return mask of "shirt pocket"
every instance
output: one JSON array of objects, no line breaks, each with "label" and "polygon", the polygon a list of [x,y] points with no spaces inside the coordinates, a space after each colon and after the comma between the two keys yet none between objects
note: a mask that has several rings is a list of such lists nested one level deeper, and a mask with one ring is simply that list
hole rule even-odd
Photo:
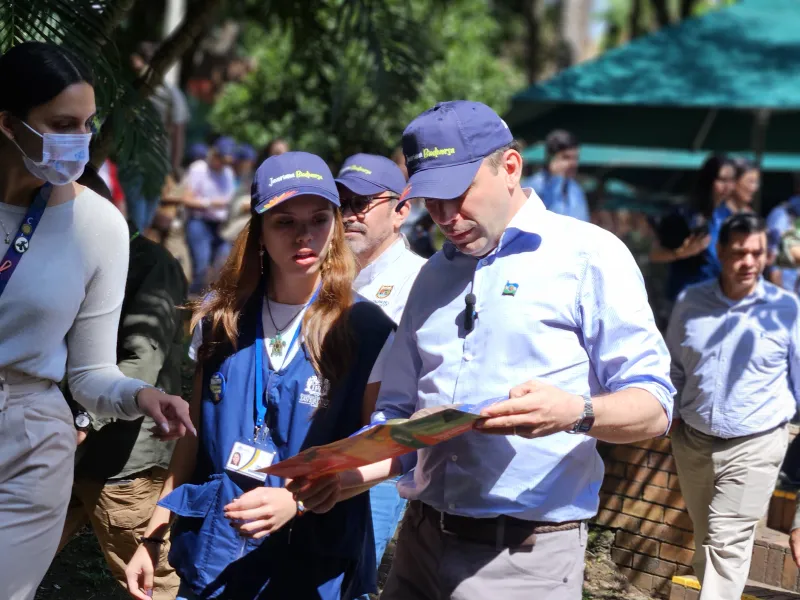
[{"label": "shirt pocket", "polygon": [[788,340],[784,332],[762,331],[757,333],[755,339],[752,359],[755,366],[760,370],[768,370],[782,364],[787,364],[788,354]]}]

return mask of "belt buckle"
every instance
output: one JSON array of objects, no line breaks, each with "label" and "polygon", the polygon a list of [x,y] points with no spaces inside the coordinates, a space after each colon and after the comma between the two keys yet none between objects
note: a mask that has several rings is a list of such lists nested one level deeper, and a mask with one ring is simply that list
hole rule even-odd
[{"label": "belt buckle", "polygon": [[445,513],[441,511],[439,513],[439,527],[441,532],[448,535],[455,536],[456,534],[450,531],[446,528],[445,521]]}]

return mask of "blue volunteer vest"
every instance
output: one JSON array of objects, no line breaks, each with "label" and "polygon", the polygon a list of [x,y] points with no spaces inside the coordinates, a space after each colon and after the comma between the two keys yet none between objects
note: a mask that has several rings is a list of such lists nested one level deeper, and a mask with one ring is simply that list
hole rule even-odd
[{"label": "blue volunteer vest", "polygon": [[[326,514],[307,513],[292,520],[277,532],[260,540],[247,540],[239,536],[222,514],[224,506],[244,493],[245,482],[234,481],[223,469],[233,444],[243,438],[253,438],[254,424],[256,318],[260,318],[263,296],[259,293],[250,301],[241,318],[237,350],[222,360],[203,363],[202,404],[196,468],[190,484],[184,484],[158,503],[179,516],[172,528],[169,561],[186,584],[201,598],[271,599],[294,598],[344,599],[375,591],[376,569],[369,500],[366,493],[340,503]],[[394,325],[379,307],[365,300],[354,303],[347,317],[355,341],[353,367],[340,384],[330,391],[325,404],[324,386],[310,362],[305,346],[301,345],[292,361],[276,372],[264,359],[263,380],[268,401],[267,420],[277,461],[292,457],[308,447],[326,444],[347,437],[361,428],[362,398],[374,363]],[[209,387],[210,377],[218,371],[225,378],[224,390],[217,402]],[[283,488],[285,481],[270,475],[264,485]]]}]

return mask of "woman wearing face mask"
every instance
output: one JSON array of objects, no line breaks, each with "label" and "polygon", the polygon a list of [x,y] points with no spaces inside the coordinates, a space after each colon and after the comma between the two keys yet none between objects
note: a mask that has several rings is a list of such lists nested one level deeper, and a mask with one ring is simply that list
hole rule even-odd
[{"label": "woman wearing face mask", "polygon": [[56,551],[70,496],[76,436],[72,415],[57,385],[66,376],[75,399],[93,412],[130,420],[148,413],[161,425],[166,437],[179,437],[191,426],[186,403],[136,380],[125,378],[116,367],[116,334],[125,284],[128,256],[128,236],[126,222],[110,203],[75,182],[89,159],[90,126],[96,110],[90,72],[75,55],[55,45],[25,42],[0,57],[0,343],[0,557],[0,599],[9,600],[31,599]]},{"label": "woman wearing face mask", "polygon": [[367,494],[356,495],[324,515],[305,513],[285,487],[287,482],[274,476],[260,477],[251,470],[296,455],[300,450],[348,437],[370,419],[379,388],[383,361],[393,325],[378,306],[353,296],[355,261],[345,241],[336,185],[327,165],[319,157],[301,152],[290,152],[268,158],[256,172],[251,201],[254,216],[239,237],[219,279],[193,316],[198,363],[191,409],[201,432],[199,439],[183,438],[176,448],[159,507],[155,510],[142,545],[126,569],[130,594],[144,600],[152,587],[153,565],[172,512],[179,516],[171,532],[170,563],[183,579],[179,599],[207,598],[331,600],[356,597],[374,587],[375,559]]}]

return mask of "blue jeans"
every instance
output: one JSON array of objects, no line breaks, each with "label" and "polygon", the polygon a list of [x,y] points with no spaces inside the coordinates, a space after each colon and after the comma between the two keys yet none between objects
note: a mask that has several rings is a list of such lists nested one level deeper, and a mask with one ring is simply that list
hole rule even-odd
[{"label": "blue jeans", "polygon": [[[370,490],[370,501],[375,542],[376,562],[379,568],[384,553],[389,542],[392,538],[403,515],[407,504],[406,500],[400,497],[396,487],[399,477],[382,482]],[[360,600],[365,600],[368,598],[365,594]]]},{"label": "blue jeans", "polygon": [[193,275],[189,293],[198,294],[206,288],[209,271],[221,257],[225,257],[230,250],[230,244],[221,237],[219,232],[223,224],[194,218],[186,222],[186,237],[193,263]]},{"label": "blue jeans", "polygon": [[126,199],[126,206],[129,220],[133,222],[141,232],[150,227],[160,202],[160,196],[156,196],[152,198],[148,198],[142,193],[143,181],[143,177],[139,176],[128,182],[124,187]]}]

